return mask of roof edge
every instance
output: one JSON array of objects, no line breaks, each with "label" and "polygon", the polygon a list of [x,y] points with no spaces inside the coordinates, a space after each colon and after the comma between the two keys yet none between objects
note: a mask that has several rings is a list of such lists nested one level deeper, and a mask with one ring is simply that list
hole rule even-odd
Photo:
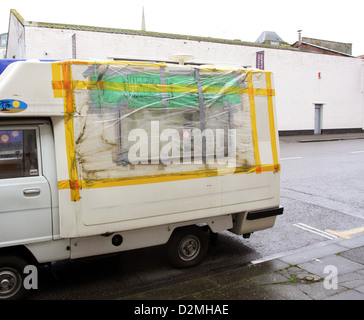
[{"label": "roof edge", "polygon": [[27,25],[27,21],[25,21],[25,19],[19,14],[17,10],[13,9],[12,10],[11,8],[10,13],[13,14],[16,19],[24,26],[26,23]]},{"label": "roof edge", "polygon": [[33,22],[30,21],[28,26],[45,28],[64,29],[84,31],[124,34],[128,35],[145,36],[164,38],[176,39],[189,40],[219,43],[236,45],[251,46],[264,48],[271,49],[280,49],[297,50],[296,48],[292,48],[289,44],[283,43],[286,45],[280,46],[244,41],[236,39],[235,40],[229,39],[215,38],[209,37],[188,35],[167,33],[150,31],[146,31],[127,29],[104,27],[87,26],[81,25],[63,24],[55,23]]},{"label": "roof edge", "polygon": [[[310,46],[323,50],[334,53],[344,56],[355,58],[357,58],[357,57],[352,55],[335,50],[321,46],[317,45],[307,42],[301,41],[301,43],[306,45]],[[292,46],[293,46],[300,43],[298,42],[300,41],[296,41]]]},{"label": "roof edge", "polygon": [[298,49],[292,47],[288,44],[280,46],[266,44],[262,44],[254,42],[249,42],[236,39],[236,40],[207,37],[177,34],[157,32],[126,29],[105,27],[97,27],[93,26],[77,25],[56,23],[52,23],[29,21],[25,20],[15,9],[11,9],[11,12],[18,20],[23,26],[44,28],[65,29],[79,31],[90,31],[94,32],[115,33],[130,35],[155,37],[186,40],[201,41],[207,42],[227,44],[247,46],[264,48],[271,49],[293,50],[294,51]]}]

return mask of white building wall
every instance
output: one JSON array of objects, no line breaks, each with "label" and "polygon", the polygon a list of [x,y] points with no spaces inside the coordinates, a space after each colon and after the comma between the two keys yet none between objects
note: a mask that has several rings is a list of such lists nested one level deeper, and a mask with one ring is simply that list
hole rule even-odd
[{"label": "white building wall", "polygon": [[336,56],[289,51],[269,50],[266,55],[266,67],[274,72],[276,88],[276,101],[278,108],[279,130],[314,130],[314,104],[323,104],[323,118],[322,129],[364,128],[362,115],[364,94],[360,87],[360,79],[362,75],[360,59]]},{"label": "white building wall", "polygon": [[[283,131],[309,130],[314,131],[314,104],[323,104],[323,114],[322,129],[337,129],[364,128],[364,108],[363,69],[361,60],[353,58],[300,52],[296,50],[273,49],[267,48],[182,39],[160,38],[147,36],[48,28],[32,26],[25,26],[26,30],[25,44],[26,52],[25,56],[29,59],[72,59],[72,35],[76,33],[76,45],[77,59],[97,59],[102,60],[112,57],[119,57],[139,59],[145,59],[168,60],[171,55],[178,53],[186,53],[191,54],[195,57],[194,62],[221,64],[231,66],[250,66],[255,67],[256,59],[256,52],[264,50],[265,54],[265,69],[273,72],[276,91],[276,101],[278,117],[278,130]],[[17,38],[22,37],[18,26]],[[317,76],[321,73],[321,79]]]},{"label": "white building wall", "polygon": [[25,28],[13,14],[10,15],[9,26],[9,31],[7,49],[7,58],[16,59],[21,59],[25,58],[26,54],[25,49]]},{"label": "white building wall", "polygon": [[30,27],[26,27],[26,42],[27,46],[26,59],[72,59],[72,36],[75,32],[71,30],[56,29],[46,28]]}]

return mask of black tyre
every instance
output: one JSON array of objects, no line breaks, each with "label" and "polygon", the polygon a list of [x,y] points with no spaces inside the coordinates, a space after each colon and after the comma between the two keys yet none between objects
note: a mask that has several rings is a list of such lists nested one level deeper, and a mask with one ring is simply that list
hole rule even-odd
[{"label": "black tyre", "polygon": [[24,268],[28,264],[24,259],[14,256],[0,256],[0,300],[17,300],[25,298],[29,291],[25,289],[23,285],[24,277]]},{"label": "black tyre", "polygon": [[200,263],[206,254],[208,247],[209,242],[208,237],[206,233],[202,228],[195,226],[188,226],[190,227],[177,228],[173,233],[167,244],[167,248],[168,258],[170,262],[174,267],[181,268],[191,267],[196,265]]}]

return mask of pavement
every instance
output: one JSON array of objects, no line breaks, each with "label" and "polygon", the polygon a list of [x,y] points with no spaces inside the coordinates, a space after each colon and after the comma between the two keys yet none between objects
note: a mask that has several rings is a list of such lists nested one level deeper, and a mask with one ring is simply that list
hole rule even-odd
[{"label": "pavement", "polygon": [[253,261],[249,264],[223,272],[136,294],[120,298],[120,300],[214,300],[342,300],[364,300],[364,233],[353,236],[349,239],[340,238],[319,243],[315,245],[283,253],[260,260]]},{"label": "pavement", "polygon": [[332,141],[349,140],[364,139],[364,130],[363,132],[355,133],[344,133],[332,134],[298,135],[286,135],[288,136],[282,135],[279,137],[280,143],[302,143],[317,142]]},{"label": "pavement", "polygon": [[[246,265],[222,272],[148,291],[120,298],[120,300],[191,300],[195,301],[206,300],[337,300],[364,300],[364,230],[359,230],[349,236],[343,235],[333,240],[329,240],[310,246],[266,257],[262,260],[255,260]],[[302,142],[300,143],[354,139],[364,139],[364,133],[356,133],[354,134],[335,134],[300,136],[286,136],[280,137],[281,143]]]}]

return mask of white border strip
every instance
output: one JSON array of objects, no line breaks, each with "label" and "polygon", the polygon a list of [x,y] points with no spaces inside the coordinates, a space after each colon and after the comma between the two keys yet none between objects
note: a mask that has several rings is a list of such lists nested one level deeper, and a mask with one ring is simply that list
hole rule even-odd
[{"label": "white border strip", "polygon": [[338,237],[337,236],[321,230],[315,228],[302,223],[297,223],[299,224],[293,224],[293,225],[302,229],[319,235],[327,238],[331,240],[332,240]]},{"label": "white border strip", "polygon": [[302,157],[289,157],[285,158],[281,158],[280,160],[282,161],[287,160],[291,160],[302,159]]}]

